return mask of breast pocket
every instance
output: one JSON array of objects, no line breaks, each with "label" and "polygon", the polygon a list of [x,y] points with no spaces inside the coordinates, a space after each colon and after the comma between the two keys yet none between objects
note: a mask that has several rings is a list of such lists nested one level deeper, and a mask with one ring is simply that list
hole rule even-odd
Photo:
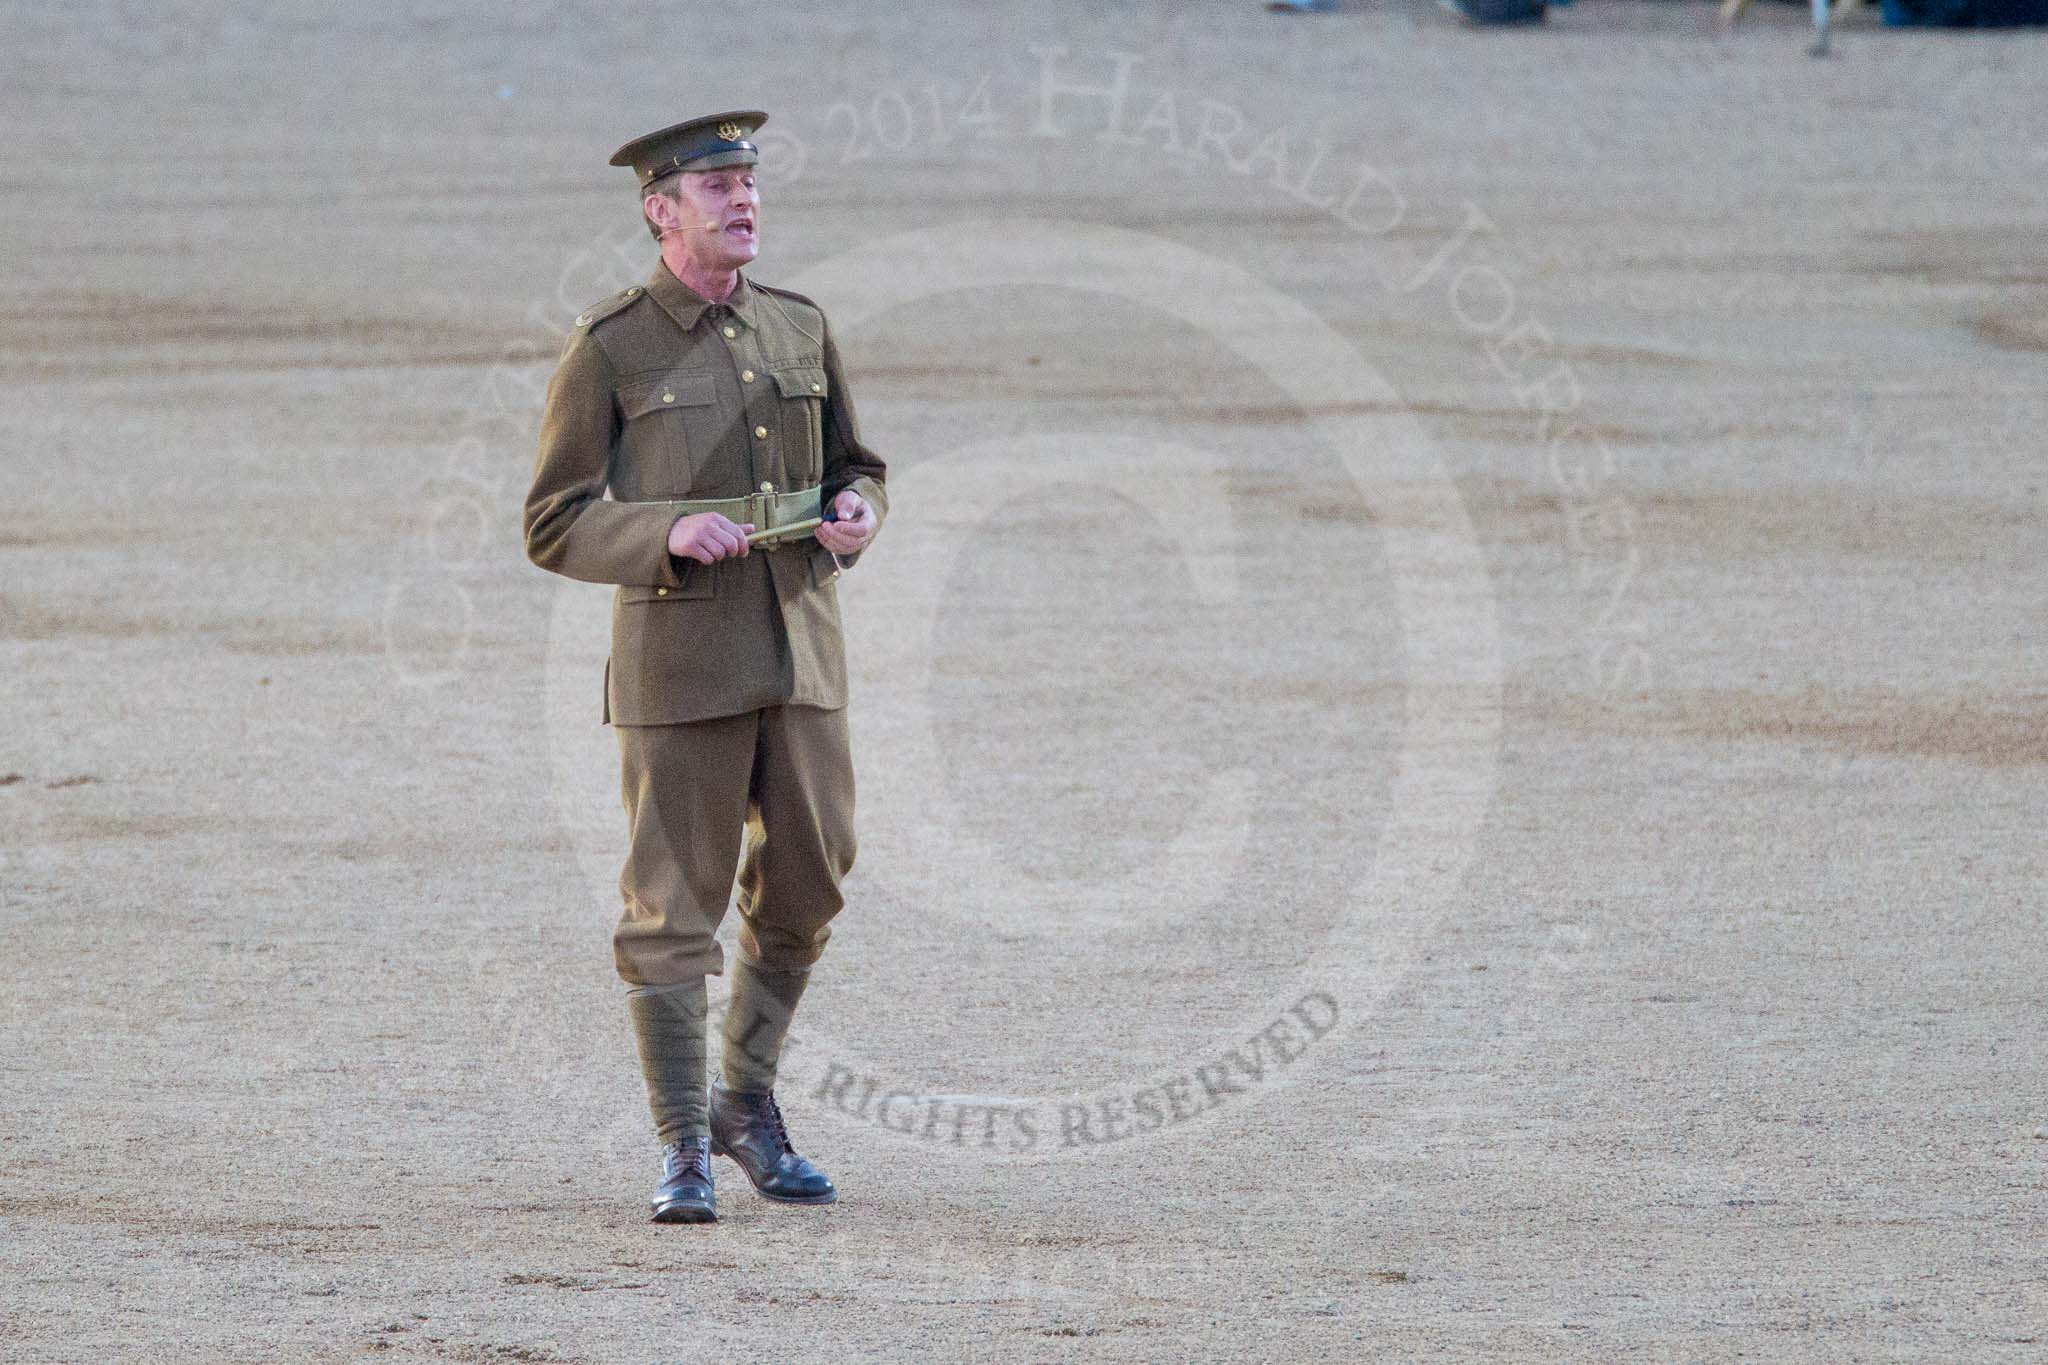
[{"label": "breast pocket", "polygon": [[709,373],[675,371],[636,376],[621,384],[617,396],[620,410],[622,462],[639,497],[686,497],[701,479],[716,450],[721,435],[715,378]]},{"label": "breast pocket", "polygon": [[784,452],[784,465],[789,477],[806,485],[818,483],[822,477],[822,413],[827,391],[827,378],[821,364],[813,361],[776,362],[769,367],[781,401],[784,429],[790,441]]}]

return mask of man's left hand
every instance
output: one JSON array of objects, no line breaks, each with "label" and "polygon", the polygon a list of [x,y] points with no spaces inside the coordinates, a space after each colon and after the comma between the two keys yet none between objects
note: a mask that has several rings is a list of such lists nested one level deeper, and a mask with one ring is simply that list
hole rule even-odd
[{"label": "man's left hand", "polygon": [[837,519],[820,524],[814,533],[817,540],[834,554],[845,555],[857,553],[865,547],[875,532],[876,522],[873,510],[852,488],[841,491],[834,500],[833,507]]}]

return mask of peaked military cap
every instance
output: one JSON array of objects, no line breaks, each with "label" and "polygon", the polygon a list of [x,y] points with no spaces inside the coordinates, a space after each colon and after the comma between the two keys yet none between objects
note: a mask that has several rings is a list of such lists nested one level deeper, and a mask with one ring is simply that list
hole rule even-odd
[{"label": "peaked military cap", "polygon": [[767,117],[763,111],[735,111],[693,119],[629,141],[610,157],[609,165],[633,167],[642,186],[679,170],[705,170],[734,165],[754,165],[758,159],[758,148],[750,138]]}]

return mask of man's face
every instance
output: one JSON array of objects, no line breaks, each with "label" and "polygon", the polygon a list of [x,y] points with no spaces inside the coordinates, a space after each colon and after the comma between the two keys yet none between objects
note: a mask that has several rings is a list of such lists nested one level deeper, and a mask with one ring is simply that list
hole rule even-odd
[{"label": "man's face", "polygon": [[738,166],[684,173],[678,178],[676,191],[679,204],[670,206],[680,230],[674,235],[691,261],[706,269],[720,271],[736,269],[753,261],[759,253],[759,200],[754,166]]}]

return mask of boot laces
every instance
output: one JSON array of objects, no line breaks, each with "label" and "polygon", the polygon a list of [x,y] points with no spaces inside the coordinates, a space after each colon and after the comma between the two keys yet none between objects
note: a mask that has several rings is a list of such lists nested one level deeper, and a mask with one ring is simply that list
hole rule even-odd
[{"label": "boot laces", "polygon": [[709,1179],[708,1149],[705,1145],[686,1139],[671,1147],[672,1179],[690,1173],[701,1179]]},{"label": "boot laces", "polygon": [[766,1094],[765,1113],[771,1119],[774,1136],[785,1152],[793,1150],[779,1105],[772,1090]]}]

